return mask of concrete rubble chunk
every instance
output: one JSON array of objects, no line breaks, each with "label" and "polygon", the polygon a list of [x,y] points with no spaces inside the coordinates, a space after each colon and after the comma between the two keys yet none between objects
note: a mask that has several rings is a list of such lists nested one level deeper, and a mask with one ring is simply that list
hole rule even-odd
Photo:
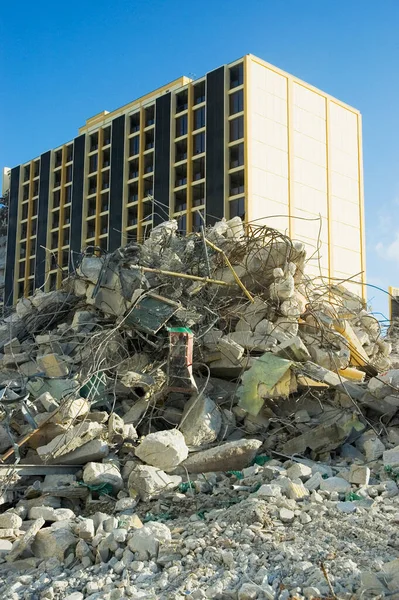
[{"label": "concrete rubble chunk", "polygon": [[55,509],[51,507],[41,506],[43,507],[38,506],[36,507],[32,507],[29,511],[28,517],[32,520],[42,518],[46,521],[50,522],[54,522],[66,520],[76,518],[74,513],[71,509],[61,508]]},{"label": "concrete rubble chunk", "polygon": [[350,469],[349,478],[349,482],[354,484],[363,485],[368,485],[369,483],[371,473],[369,467],[353,464]]},{"label": "concrete rubble chunk", "polygon": [[397,446],[389,450],[385,450],[383,453],[383,462],[385,466],[395,467],[399,467],[399,446]]},{"label": "concrete rubble chunk", "polygon": [[129,476],[128,483],[128,488],[130,493],[134,498],[137,494],[144,501],[157,497],[163,493],[174,490],[182,481],[181,477],[174,475],[168,475],[163,471],[152,466],[144,465],[139,465],[133,469]]},{"label": "concrete rubble chunk", "polygon": [[304,481],[310,478],[312,474],[312,470],[309,466],[300,463],[296,463],[287,469],[287,476],[292,480],[297,479],[301,479]]},{"label": "concrete rubble chunk", "polygon": [[44,528],[38,532],[32,545],[32,551],[35,557],[43,559],[56,558],[62,562],[69,552],[73,551],[79,539],[72,533],[70,529],[64,528],[60,528],[56,529],[52,528]]},{"label": "concrete rubble chunk", "polygon": [[67,362],[60,356],[54,353],[51,353],[37,358],[38,368],[45,373],[46,377],[53,378],[59,378],[66,377],[69,373],[69,367]]},{"label": "concrete rubble chunk", "polygon": [[14,529],[18,529],[21,527],[22,523],[22,519],[16,514],[9,512],[5,512],[7,513],[0,514],[0,528],[3,529],[7,529],[9,528]]},{"label": "concrete rubble chunk", "polygon": [[187,458],[188,454],[188,450],[184,436],[180,431],[174,429],[155,432],[147,435],[136,449],[134,454],[141,460],[146,463],[164,470],[170,470],[178,466],[181,462]]},{"label": "concrete rubble chunk", "polygon": [[324,491],[341,493],[345,493],[350,492],[351,488],[351,484],[347,481],[341,477],[332,477],[325,479],[321,482],[320,489]]},{"label": "concrete rubble chunk", "polygon": [[13,545],[11,551],[7,554],[6,558],[7,562],[12,562],[16,560],[25,550],[25,549],[30,547],[40,529],[44,526],[45,521],[43,518],[39,518],[31,525],[22,538],[17,540]]},{"label": "concrete rubble chunk", "polygon": [[221,471],[240,470],[249,465],[255,457],[262,443],[261,441],[253,439],[243,439],[222,444],[214,448],[197,452],[191,455],[179,466],[190,473],[215,472]]},{"label": "concrete rubble chunk", "polygon": [[165,524],[157,522],[149,522],[141,528],[136,530],[128,541],[128,545],[131,551],[137,553],[140,560],[148,560],[148,558],[153,558],[157,556],[160,545],[170,543],[171,541],[171,533],[169,528]]},{"label": "concrete rubble chunk", "polygon": [[290,339],[283,341],[275,348],[274,347],[272,351],[280,357],[295,361],[301,361],[299,362],[310,360],[311,356],[308,350],[303,342],[299,336],[295,336]]},{"label": "concrete rubble chunk", "polygon": [[44,446],[37,448],[38,455],[43,459],[49,459],[58,457],[69,453],[95,438],[100,436],[103,432],[103,428],[101,424],[90,422],[85,423],[83,422],[68,429],[65,433],[55,437],[50,443]]},{"label": "concrete rubble chunk", "polygon": [[120,472],[117,466],[111,462],[105,463],[88,462],[85,466],[83,472],[83,481],[89,486],[93,485],[95,486],[107,483],[111,484],[114,490],[119,492],[123,487],[123,480]]},{"label": "concrete rubble chunk", "polygon": [[222,425],[222,420],[219,408],[211,399],[204,395],[200,396],[194,396],[186,403],[179,428],[185,439],[187,446],[197,447],[215,441],[218,435]]}]

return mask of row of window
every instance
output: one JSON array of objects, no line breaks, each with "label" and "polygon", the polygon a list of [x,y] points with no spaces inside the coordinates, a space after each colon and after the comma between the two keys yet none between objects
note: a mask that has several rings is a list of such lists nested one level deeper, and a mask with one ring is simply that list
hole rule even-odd
[{"label": "row of window", "polygon": [[[177,114],[182,112],[188,108],[188,89],[186,89],[176,94],[175,101],[175,113]],[[203,81],[193,86],[193,100],[194,106],[205,102],[205,81]]]},{"label": "row of window", "polygon": [[[62,180],[62,169],[61,169],[54,171],[53,183],[53,187],[56,188],[61,186]],[[72,182],[73,169],[72,165],[69,165],[65,167],[65,182],[63,183],[68,183]]]},{"label": "row of window", "polygon": [[[154,125],[155,121],[155,104],[145,108],[144,111],[144,128],[150,127],[150,126]],[[130,116],[129,129],[130,134],[140,131],[140,111],[139,111]]]},{"label": "row of window", "polygon": [[[129,157],[135,156],[139,154],[140,150],[140,134],[137,134],[129,139]],[[154,133],[154,129],[150,129],[144,133],[144,151],[150,150],[154,148],[155,142]]]},{"label": "row of window", "polygon": [[[29,181],[30,179],[31,168],[31,164],[27,164],[29,165],[24,166],[23,175],[23,181],[24,183]],[[33,178],[39,177],[40,171],[40,160],[36,160],[33,164]]]},{"label": "row of window", "polygon": [[[93,152],[98,150],[99,142],[99,133],[98,131],[90,135],[89,142],[89,152]],[[102,142],[102,146],[108,146],[111,142],[111,126],[103,128]]]},{"label": "row of window", "polygon": [[65,162],[67,163],[72,162],[73,158],[73,144],[71,144],[67,146],[56,151],[55,150],[54,157],[54,169],[58,169],[62,164],[63,155],[65,152]]},{"label": "row of window", "polygon": [[[30,185],[31,184],[27,183],[23,185],[22,192],[22,200],[25,201],[29,199],[30,191]],[[39,193],[39,181],[33,181],[32,193],[32,197],[37,197]]]},{"label": "row of window", "polygon": [[[90,174],[97,171],[98,169],[98,164],[99,154],[97,153],[95,154],[90,155],[89,160],[89,174]],[[104,149],[102,153],[101,154],[101,170],[110,166],[110,149]]]}]

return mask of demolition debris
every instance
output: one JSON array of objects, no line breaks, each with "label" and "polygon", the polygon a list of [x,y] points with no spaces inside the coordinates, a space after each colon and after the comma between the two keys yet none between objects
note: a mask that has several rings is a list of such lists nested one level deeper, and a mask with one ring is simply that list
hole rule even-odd
[{"label": "demolition debris", "polygon": [[[19,299],[14,312],[0,323],[0,412],[0,476],[2,480],[0,526],[0,571],[28,571],[53,562],[55,567],[92,569],[93,577],[100,565],[111,565],[115,575],[131,574],[124,595],[136,598],[183,598],[189,581],[182,570],[182,550],[166,522],[173,519],[199,531],[206,521],[221,519],[222,530],[240,522],[249,540],[256,529],[264,542],[271,527],[303,527],[322,514],[323,501],[337,513],[366,514],[378,496],[391,498],[399,494],[395,481],[399,474],[399,370],[391,369],[391,347],[364,301],[341,285],[307,276],[305,246],[268,227],[245,226],[238,217],[186,236],[178,235],[176,220],[156,226],[142,244],[133,242],[111,254],[83,254],[75,272],[65,279],[61,290]],[[208,592],[192,583],[193,598],[212,598],[229,589],[241,598],[275,597],[276,583],[296,588],[308,598],[330,593],[331,582],[317,566],[317,577],[272,578],[266,574],[252,582],[233,576],[221,586],[209,576]],[[371,585],[381,594],[398,584],[394,568],[384,579],[370,572],[352,585],[366,597]],[[101,598],[92,579],[76,590],[77,597]],[[65,598],[63,585],[38,588],[42,598]],[[228,567],[238,558],[226,549],[220,560]],[[107,582],[103,598],[121,598]],[[192,542],[195,558],[185,563],[190,571],[200,553]],[[155,577],[140,579],[140,573],[148,567]],[[24,588],[12,583],[18,599]],[[181,596],[171,593],[181,585]]]}]

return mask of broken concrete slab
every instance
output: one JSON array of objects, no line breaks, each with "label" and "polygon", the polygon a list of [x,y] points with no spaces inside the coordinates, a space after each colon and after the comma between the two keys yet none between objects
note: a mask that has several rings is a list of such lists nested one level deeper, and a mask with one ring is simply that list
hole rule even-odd
[{"label": "broken concrete slab", "polygon": [[44,460],[51,460],[67,454],[79,448],[94,438],[101,436],[104,431],[102,425],[94,422],[89,422],[85,423],[81,423],[67,430],[65,433],[55,437],[51,442],[44,446],[36,448],[38,455]]},{"label": "broken concrete slab", "polygon": [[104,463],[88,462],[85,466],[83,472],[83,481],[88,485],[99,485],[105,483],[111,484],[115,492],[120,491],[123,487],[123,480],[120,472],[117,466],[113,462]]},{"label": "broken concrete slab", "polygon": [[146,501],[157,497],[163,493],[174,490],[182,481],[181,477],[174,475],[167,475],[164,471],[148,465],[139,465],[130,472],[128,483],[129,494],[134,497],[138,495],[144,501]]},{"label": "broken concrete slab", "polygon": [[68,376],[69,372],[69,366],[63,357],[53,353],[37,357],[37,363],[40,370],[49,378],[60,378]]},{"label": "broken concrete slab", "polygon": [[213,472],[233,470],[240,470],[251,463],[262,443],[261,441],[253,439],[244,439],[236,441],[227,442],[214,448],[197,452],[189,456],[178,468],[179,473],[186,470],[190,473]]},{"label": "broken concrete slab", "polygon": [[13,562],[31,545],[40,529],[44,526],[45,521],[43,518],[39,518],[32,524],[26,532],[23,537],[15,541],[10,552],[7,554],[6,558],[7,562]]},{"label": "broken concrete slab", "polygon": [[62,562],[67,555],[74,549],[79,539],[67,528],[57,528],[49,527],[40,530],[36,535],[32,547],[32,551],[35,557],[43,559],[56,558],[61,562]]},{"label": "broken concrete slab", "polygon": [[179,428],[185,439],[187,446],[198,447],[204,444],[210,443],[216,440],[222,425],[222,420],[219,408],[211,399],[204,395],[199,396],[193,396],[186,404],[183,413]]},{"label": "broken concrete slab", "polygon": [[188,448],[183,434],[179,431],[177,429],[160,431],[148,434],[141,442],[139,446],[135,449],[135,455],[144,462],[155,467],[165,470],[170,470],[178,466],[181,462],[187,458],[188,454]]}]

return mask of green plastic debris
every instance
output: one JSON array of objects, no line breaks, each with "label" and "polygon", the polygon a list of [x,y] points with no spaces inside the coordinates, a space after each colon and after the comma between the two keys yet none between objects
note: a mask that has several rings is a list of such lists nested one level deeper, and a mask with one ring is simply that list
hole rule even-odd
[{"label": "green plastic debris", "polygon": [[391,478],[392,479],[396,481],[399,477],[399,470],[396,468],[394,468],[390,465],[386,465],[384,468],[385,471]]},{"label": "green plastic debris", "polygon": [[346,493],[345,500],[348,501],[362,500],[362,497],[353,492],[351,492],[347,494]]},{"label": "green plastic debris", "polygon": [[80,393],[81,397],[85,398],[91,401],[102,399],[105,397],[106,385],[107,382],[105,374],[101,371],[92,376],[90,380],[80,389]]},{"label": "green plastic debris", "polygon": [[202,520],[206,519],[205,518],[205,513],[208,511],[204,510],[201,510],[196,513],[198,517]]},{"label": "green plastic debris", "polygon": [[172,515],[170,513],[166,513],[154,514],[150,512],[148,514],[147,512],[143,520],[143,524],[151,521],[167,521],[173,519]]},{"label": "green plastic debris", "polygon": [[290,391],[291,376],[290,369],[293,361],[285,360],[268,352],[258,358],[250,369],[243,374],[242,379],[242,384],[238,387],[237,394],[239,398],[238,405],[250,414],[254,416],[258,415],[264,403],[264,398],[287,397]]},{"label": "green plastic debris", "polygon": [[273,459],[269,456],[265,455],[259,455],[257,456],[256,456],[252,463],[252,465],[255,465],[262,466],[271,460]]},{"label": "green plastic debris", "polygon": [[244,477],[241,471],[233,470],[229,471],[227,471],[227,474],[230,475],[234,475],[238,480],[242,480]]},{"label": "green plastic debris", "polygon": [[84,483],[83,481],[79,481],[78,484],[87,488],[92,492],[96,492],[100,495],[112,495],[113,493],[113,488],[112,484],[108,483],[104,483],[96,485],[92,485]]},{"label": "green plastic debris", "polygon": [[178,488],[181,493],[186,493],[189,489],[193,489],[195,488],[194,483],[190,481],[191,482],[183,482],[180,484],[179,484]]}]

